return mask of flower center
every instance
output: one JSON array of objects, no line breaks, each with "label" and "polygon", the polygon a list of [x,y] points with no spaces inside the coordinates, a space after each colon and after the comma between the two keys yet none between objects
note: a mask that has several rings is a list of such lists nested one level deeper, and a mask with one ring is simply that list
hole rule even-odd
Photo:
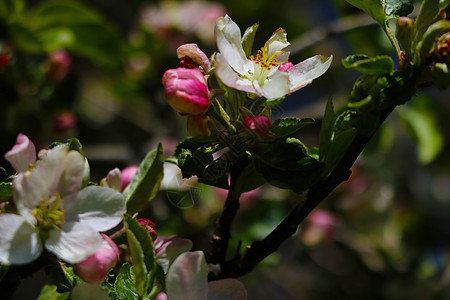
[{"label": "flower center", "polygon": [[269,56],[269,53],[267,47],[262,47],[258,52],[256,56],[252,56],[248,57],[254,62],[255,66],[255,72],[253,75],[253,79],[257,80],[260,85],[263,85],[269,74],[272,68],[275,68],[279,66],[278,60],[277,58],[278,54],[281,54],[285,51],[276,51]]},{"label": "flower center", "polygon": [[37,225],[40,229],[42,234],[47,234],[51,230],[56,230],[60,231],[62,226],[65,222],[64,215],[65,217],[65,211],[59,206],[64,202],[57,191],[56,194],[46,201],[44,198],[41,198],[38,206],[32,210],[32,215],[37,219]]}]

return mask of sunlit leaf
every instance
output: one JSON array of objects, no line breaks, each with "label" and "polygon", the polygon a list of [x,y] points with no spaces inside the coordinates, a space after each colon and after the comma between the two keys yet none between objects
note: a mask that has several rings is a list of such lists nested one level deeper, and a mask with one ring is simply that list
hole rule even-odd
[{"label": "sunlit leaf", "polygon": [[128,186],[127,186],[123,192],[127,203],[127,212],[132,213],[138,211],[141,207],[143,205],[154,198],[159,190],[162,179],[164,175],[164,170],[163,168],[164,160],[162,147],[159,143],[158,148],[149,152],[141,163],[135,175]]},{"label": "sunlit leaf", "polygon": [[115,292],[119,300],[128,300],[139,299],[136,289],[136,283],[133,276],[132,271],[131,265],[128,263],[122,264],[122,268],[114,284]]},{"label": "sunlit leaf", "polygon": [[315,123],[315,121],[314,120],[310,118],[306,118],[302,119],[294,117],[285,117],[287,118],[282,118],[275,121],[269,128],[269,130],[279,137],[284,137],[293,134],[304,127]]},{"label": "sunlit leaf", "polygon": [[391,57],[383,55],[384,56],[378,56],[371,58],[364,55],[354,55],[346,57],[342,60],[342,64],[347,68],[351,68],[359,71],[364,74],[373,75],[381,75],[389,73],[394,70],[394,63]]}]

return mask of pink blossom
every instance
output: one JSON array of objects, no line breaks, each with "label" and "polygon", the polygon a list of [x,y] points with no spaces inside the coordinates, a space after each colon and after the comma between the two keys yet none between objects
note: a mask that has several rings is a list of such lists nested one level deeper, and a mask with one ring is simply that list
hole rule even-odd
[{"label": "pink blossom", "polygon": [[290,62],[287,62],[285,63],[279,67],[279,69],[280,71],[287,72],[287,70],[291,69],[290,68],[294,66],[294,64]]},{"label": "pink blossom", "polygon": [[29,169],[30,165],[34,164],[36,160],[36,150],[34,145],[30,139],[26,135],[19,133],[16,140],[16,143],[11,150],[7,152],[3,157],[12,165],[15,170],[19,172],[23,172]]},{"label": "pink blossom", "polygon": [[119,250],[115,243],[105,234],[101,234],[103,239],[103,243],[97,251],[93,254],[89,256],[84,260],[74,266],[75,272],[79,276],[85,281],[89,283],[101,283],[105,278],[110,269],[115,266],[119,259]]},{"label": "pink blossom", "polygon": [[139,167],[137,166],[131,166],[124,168],[121,172],[121,190],[123,191],[129,184],[133,178],[137,171]]},{"label": "pink blossom", "polygon": [[205,113],[209,106],[208,91],[205,78],[201,72],[197,70],[184,68],[179,68],[175,69],[170,69],[165,72],[162,79],[162,82],[165,88],[166,98],[170,106],[180,113],[186,114],[199,115]]}]

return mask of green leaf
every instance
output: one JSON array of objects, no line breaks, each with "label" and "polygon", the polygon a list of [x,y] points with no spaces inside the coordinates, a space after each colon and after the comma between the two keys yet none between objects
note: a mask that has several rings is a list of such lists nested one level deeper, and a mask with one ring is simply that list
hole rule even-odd
[{"label": "green leaf", "polygon": [[442,10],[446,8],[450,5],[450,0],[440,0],[439,3],[439,9]]},{"label": "green leaf", "polygon": [[371,16],[375,20],[384,27],[385,21],[407,15],[413,11],[413,0],[350,0],[345,0],[349,3],[361,9]]},{"label": "green leaf", "polygon": [[276,106],[282,103],[285,98],[286,97],[282,97],[282,98],[273,99],[269,100],[266,100],[264,103],[265,106],[272,106],[270,107]]},{"label": "green leaf", "polygon": [[23,0],[3,0],[1,1],[0,2],[0,16],[4,18],[5,19],[11,18],[12,19],[18,15],[20,15],[23,10],[25,6],[25,1]]},{"label": "green leaf", "polygon": [[55,285],[50,285],[48,284],[43,287],[39,296],[36,300],[64,300],[69,298],[70,294],[70,292],[66,292],[62,293],[57,292],[57,286]]},{"label": "green leaf", "polygon": [[151,277],[151,273],[155,268],[155,253],[152,240],[147,230],[128,214],[124,214],[124,222],[126,230],[128,244],[130,251],[130,255],[136,282],[136,290],[139,296],[143,297],[149,292],[152,287],[150,285]]},{"label": "green leaf", "polygon": [[251,54],[253,46],[253,44],[256,32],[259,26],[259,23],[256,23],[249,27],[248,27],[242,37],[242,46],[247,57],[249,57]]},{"label": "green leaf", "polygon": [[241,173],[236,182],[234,190],[235,190],[236,194],[241,194],[255,189],[266,183],[264,176],[257,170],[253,159],[248,165]]},{"label": "green leaf", "polygon": [[282,118],[275,121],[269,128],[269,130],[279,137],[282,137],[290,135],[296,132],[304,127],[315,123],[314,119],[308,118],[302,119],[294,117],[285,117],[287,118]]},{"label": "green leaf", "polygon": [[409,15],[414,9],[413,2],[413,0],[385,0],[383,6],[384,4],[384,9],[385,13],[388,18],[389,19],[396,18]]},{"label": "green leaf", "polygon": [[342,64],[347,68],[351,68],[361,72],[364,74],[373,75],[381,75],[389,73],[394,70],[394,63],[391,57],[384,55],[370,58],[365,55],[352,55],[347,57],[342,60]]},{"label": "green leaf", "polygon": [[11,182],[4,182],[0,183],[0,197],[3,197],[8,198],[13,196],[13,187]]},{"label": "green leaf", "polygon": [[55,0],[51,1],[47,1],[36,7],[30,14],[27,21],[30,28],[40,40],[45,42],[46,51],[50,52],[60,48],[65,48],[72,52],[106,65],[116,65],[120,62],[122,51],[122,43],[118,31],[99,14],[94,10],[85,5],[81,1],[65,0]]},{"label": "green leaf", "polygon": [[43,52],[43,44],[38,35],[31,29],[25,24],[15,22],[9,24],[10,34],[15,46],[21,51],[31,54],[37,54]]},{"label": "green leaf", "polygon": [[423,34],[427,31],[428,27],[432,24],[434,20],[439,13],[440,9],[439,6],[439,2],[436,0],[423,0],[419,13],[416,19],[414,45],[413,50],[418,43],[422,40]]},{"label": "green leaf", "polygon": [[330,97],[327,102],[321,127],[319,139],[319,158],[321,162],[324,162],[326,158],[330,144],[332,135],[332,131],[334,123],[336,119],[333,103]]},{"label": "green leaf", "polygon": [[50,278],[52,279],[51,283],[56,285],[58,292],[70,292],[73,287],[77,281],[82,281],[74,272],[73,268],[70,266],[68,266],[64,263],[55,260],[55,261],[50,272]]},{"label": "green leaf", "polygon": [[419,160],[422,164],[428,164],[432,162],[443,149],[444,141],[443,134],[436,121],[436,119],[431,110],[424,105],[418,106],[407,106],[399,107],[398,114],[401,118],[406,126],[410,134],[417,144]]},{"label": "green leaf", "polygon": [[450,21],[446,20],[441,20],[432,24],[428,29],[423,36],[422,40],[418,44],[416,50],[416,56],[414,57],[414,61],[416,65],[425,64],[435,41],[439,37],[446,32],[450,31]]},{"label": "green leaf", "polygon": [[325,167],[323,171],[323,176],[327,176],[336,166],[342,158],[351,144],[357,133],[357,130],[354,128],[350,128],[343,131],[338,132],[333,138],[330,144],[327,155],[325,159]]},{"label": "green leaf", "polygon": [[257,170],[262,173],[266,180],[273,185],[280,188],[289,189],[299,194],[303,192],[319,180],[323,168],[323,164],[306,154],[303,146],[297,143],[272,143],[263,145],[255,149],[255,165]]},{"label": "green leaf", "polygon": [[132,272],[131,264],[126,263],[122,265],[121,271],[118,275],[114,284],[114,288],[118,299],[123,300],[128,300],[139,299],[136,288],[136,283],[134,279],[134,275]]},{"label": "green leaf", "polygon": [[157,148],[149,152],[141,163],[135,175],[128,186],[124,189],[123,194],[127,203],[127,210],[129,213],[133,213],[139,210],[141,206],[154,198],[159,190],[162,179],[164,175],[163,164],[164,164],[163,149],[160,143]]},{"label": "green leaf", "polygon": [[375,20],[380,24],[381,24],[385,23],[386,17],[382,3],[380,0],[346,0],[347,2],[356,7],[362,10],[368,14]]}]

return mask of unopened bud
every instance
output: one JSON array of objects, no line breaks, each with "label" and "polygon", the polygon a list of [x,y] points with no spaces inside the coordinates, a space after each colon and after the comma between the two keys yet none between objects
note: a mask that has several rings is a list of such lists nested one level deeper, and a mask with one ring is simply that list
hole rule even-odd
[{"label": "unopened bud", "polygon": [[270,138],[274,136],[275,135],[271,132],[267,129],[271,126],[271,121],[265,116],[261,115],[254,117],[250,115],[246,115],[244,118],[243,123],[244,128],[253,133],[259,138],[261,139]]},{"label": "unopened bud", "polygon": [[165,88],[165,92],[167,101],[171,107],[180,113],[184,114],[199,115],[205,113],[209,106],[208,91],[205,78],[201,72],[197,70],[184,68],[169,69],[163,74],[162,82]]},{"label": "unopened bud", "polygon": [[76,125],[76,118],[74,114],[70,111],[66,110],[62,111],[60,111],[55,114],[52,119],[52,127],[55,131],[60,132],[62,132],[67,131],[73,129]]},{"label": "unopened bud", "polygon": [[135,175],[139,167],[137,166],[131,166],[124,168],[121,172],[121,191],[123,191],[129,184]]},{"label": "unopened bud", "polygon": [[180,60],[180,66],[184,68],[199,69],[205,73],[209,71],[210,65],[209,60],[205,53],[197,46],[198,45],[193,43],[191,44],[185,44],[177,48],[177,55]]},{"label": "unopened bud", "polygon": [[201,116],[189,115],[187,119],[187,130],[189,134],[190,135],[195,138],[202,138],[209,137],[211,134],[212,123],[208,116]]},{"label": "unopened bud", "polygon": [[74,266],[75,273],[85,281],[89,283],[93,283],[97,284],[102,282],[105,278],[111,268],[115,266],[119,259],[119,250],[117,246],[107,235],[101,234],[102,238],[104,239],[103,243],[97,251],[93,254],[89,256],[84,260]]},{"label": "unopened bud", "polygon": [[155,224],[151,221],[147,219],[143,218],[137,220],[139,223],[140,224],[146,228],[151,237],[153,242],[157,239],[157,234],[155,230],[154,231]]},{"label": "unopened bud", "polygon": [[55,82],[61,82],[66,76],[69,70],[71,63],[71,59],[69,55],[66,51],[62,50],[58,50],[51,54],[51,55],[49,59],[49,66],[48,75],[50,79],[51,80]]},{"label": "unopened bud", "polygon": [[412,60],[413,51],[412,50],[412,42],[414,38],[415,24],[415,20],[407,17],[401,17],[397,19],[397,23],[396,36],[400,43],[405,53],[408,60]]}]

